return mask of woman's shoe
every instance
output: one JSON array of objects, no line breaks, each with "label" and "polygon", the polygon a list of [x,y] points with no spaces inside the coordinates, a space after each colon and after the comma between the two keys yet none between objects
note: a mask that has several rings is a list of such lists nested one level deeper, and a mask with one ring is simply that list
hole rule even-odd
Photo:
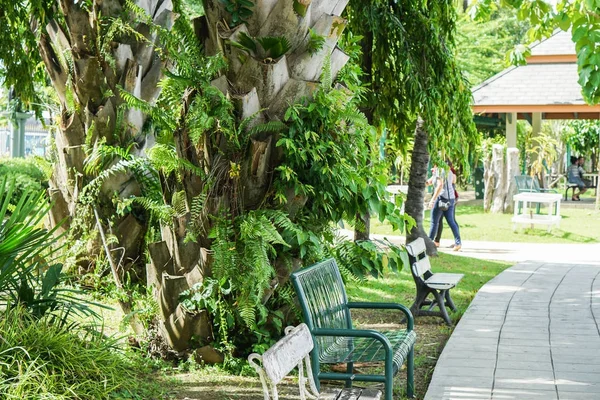
[{"label": "woman's shoe", "polygon": [[434,245],[437,247],[441,246],[440,245],[440,243],[439,242],[435,242],[434,240]]},{"label": "woman's shoe", "polygon": [[572,201],[580,201],[582,200],[578,197],[572,197]]},{"label": "woman's shoe", "polygon": [[453,251],[458,251],[460,250],[462,246],[459,244],[457,246],[456,244],[453,248]]}]

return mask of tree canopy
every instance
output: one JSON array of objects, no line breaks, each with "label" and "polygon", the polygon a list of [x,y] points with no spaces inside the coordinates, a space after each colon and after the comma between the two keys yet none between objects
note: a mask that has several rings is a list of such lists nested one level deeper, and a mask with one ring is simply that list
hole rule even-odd
[{"label": "tree canopy", "polygon": [[380,0],[367,2],[355,0],[350,2],[348,9],[349,29],[353,34],[361,37],[362,60],[360,64],[363,69],[365,82],[369,88],[364,103],[376,122],[385,127],[392,133],[388,136],[402,145],[412,136],[417,117],[421,115],[426,122],[426,127],[431,136],[430,147],[442,150],[459,163],[467,164],[470,146],[477,142],[477,135],[472,121],[470,89],[455,59],[455,30],[456,8],[451,2],[428,2],[415,0],[399,2]]}]

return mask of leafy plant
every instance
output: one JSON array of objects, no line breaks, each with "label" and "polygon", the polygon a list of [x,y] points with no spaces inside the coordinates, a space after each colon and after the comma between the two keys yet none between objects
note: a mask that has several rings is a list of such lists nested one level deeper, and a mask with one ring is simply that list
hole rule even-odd
[{"label": "leafy plant", "polygon": [[239,35],[237,42],[232,41],[231,44],[245,51],[250,55],[263,62],[278,60],[291,49],[291,45],[288,39],[284,36],[274,37],[260,37],[254,38],[242,31]]},{"label": "leafy plant", "polygon": [[26,158],[0,158],[0,179],[7,177],[15,181],[15,189],[14,189],[11,202],[15,204],[24,192],[33,191],[41,191],[48,188],[48,182],[51,172],[51,168],[45,160],[36,157]]},{"label": "leafy plant", "polygon": [[244,22],[253,14],[252,8],[254,7],[254,3],[249,0],[219,0],[225,5],[225,9],[229,12],[231,16],[232,22],[234,26]]},{"label": "leafy plant", "polygon": [[4,399],[31,399],[35,398],[60,399],[72,398],[93,400],[98,399],[130,399],[155,398],[161,394],[158,388],[149,384],[139,373],[141,365],[131,353],[128,357],[116,349],[116,341],[76,324],[65,326],[59,326],[46,317],[35,319],[23,307],[13,306],[2,312],[0,323],[0,396]]},{"label": "leafy plant", "polygon": [[333,252],[343,277],[348,280],[355,281],[364,279],[367,273],[376,278],[381,277],[387,269],[396,272],[401,271],[404,267],[409,265],[408,256],[405,249],[393,244],[386,239],[380,240],[360,241],[356,242],[347,240],[342,240],[334,247]]},{"label": "leafy plant", "polygon": [[24,306],[34,317],[39,318],[50,312],[58,310],[73,311],[87,315],[94,314],[85,302],[74,297],[72,290],[60,287],[62,266],[57,260],[59,247],[54,247],[58,236],[56,232],[60,225],[49,231],[40,226],[51,206],[46,202],[44,193],[36,191],[25,191],[16,204],[10,204],[16,185],[15,181],[3,178],[0,182],[0,306],[6,307],[17,304]]},{"label": "leafy plant", "polygon": [[[351,97],[342,90],[321,88],[315,95],[313,101],[291,106],[284,116],[290,125],[289,129],[281,135],[277,145],[283,151],[284,161],[277,169],[278,175],[275,185],[275,199],[282,204],[288,203],[288,191],[290,187],[295,196],[309,199],[304,209],[304,213],[311,213],[311,217],[324,222],[346,220],[352,221],[366,206],[382,220],[387,219],[400,230],[404,225],[404,217],[400,213],[399,205],[388,201],[388,196],[386,192],[387,178],[382,172],[385,168],[371,149],[376,149],[374,128],[368,124],[364,115],[359,112]],[[366,202],[358,201],[359,196],[363,196]]]},{"label": "leafy plant", "polygon": [[309,39],[307,45],[307,50],[309,54],[313,55],[319,52],[323,47],[325,43],[325,37],[322,36],[315,33],[313,29],[309,29]]}]

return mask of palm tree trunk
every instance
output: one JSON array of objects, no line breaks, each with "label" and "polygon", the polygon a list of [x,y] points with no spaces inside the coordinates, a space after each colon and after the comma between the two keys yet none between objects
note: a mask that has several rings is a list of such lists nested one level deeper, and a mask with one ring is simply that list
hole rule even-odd
[{"label": "palm tree trunk", "polygon": [[[72,240],[79,240],[94,230],[95,225],[92,207],[98,210],[99,218],[107,232],[111,232],[118,242],[112,245],[112,250],[119,249],[118,256],[123,258],[122,273],[131,272],[132,280],[143,279],[144,259],[142,252],[147,226],[143,213],[117,215],[114,198],[122,199],[141,194],[140,185],[129,171],[117,173],[106,179],[98,190],[81,199],[83,190],[99,173],[85,168],[86,159],[94,148],[102,144],[123,148],[131,147],[134,154],[142,154],[151,142],[142,130],[147,117],[137,110],[127,109],[119,88],[150,103],[156,99],[160,91],[158,83],[162,76],[163,62],[153,49],[159,38],[145,23],[137,21],[121,21],[124,15],[134,13],[124,10],[123,1],[107,0],[89,5],[83,2],[71,0],[57,0],[57,5],[65,20],[53,20],[40,31],[39,50],[61,104],[59,128],[55,138],[57,160],[50,185],[50,197],[55,201],[49,217],[53,223],[66,219],[63,229],[71,229]],[[172,2],[166,0],[133,1],[146,12],[154,23],[168,30],[173,24]],[[86,270],[93,266],[101,250],[100,239],[97,235],[88,239],[85,254],[80,255],[79,268]],[[127,34],[109,35],[112,24],[126,22],[146,40],[139,40]],[[120,160],[116,157],[105,161],[100,170],[108,168]]]},{"label": "palm tree trunk", "polygon": [[[206,14],[197,26],[208,55],[222,53],[230,64],[226,74],[214,80],[212,84],[232,99],[240,120],[252,116],[254,124],[271,121],[282,121],[287,107],[303,98],[310,98],[317,88],[324,66],[328,65],[333,79],[349,58],[336,45],[346,23],[340,16],[349,0],[316,0],[310,1],[268,0],[255,0],[251,16],[236,25],[220,0],[205,0],[204,7]],[[276,147],[278,133],[260,133],[252,136],[243,159],[231,160],[226,158],[227,138],[219,131],[206,133],[200,145],[195,146],[183,122],[175,135],[176,148],[179,157],[203,168],[213,179],[209,181],[191,173],[183,174],[180,186],[166,194],[167,203],[175,190],[184,190],[188,211],[192,208],[192,200],[201,193],[207,192],[202,221],[194,221],[191,212],[162,229],[162,241],[150,246],[151,265],[148,271],[148,280],[155,283],[162,317],[161,333],[172,347],[178,350],[188,349],[195,330],[201,329],[205,336],[212,333],[210,318],[195,319],[184,311],[178,301],[179,293],[210,276],[212,267],[211,248],[212,240],[207,237],[213,222],[205,215],[218,215],[223,211],[236,215],[263,206],[271,190],[272,176],[281,156]],[[291,45],[290,50],[277,59],[260,57],[257,53],[243,51],[230,43],[237,40],[243,33],[251,37],[285,37]],[[274,268],[277,279],[272,284],[273,288],[282,286],[292,273],[281,260],[275,260]],[[194,242],[185,242],[186,226],[189,222],[201,224],[205,233]],[[314,53],[308,51],[309,29],[326,39],[322,49]],[[303,206],[307,201],[290,190],[289,207]],[[239,180],[230,176],[230,165],[235,162],[241,168]],[[190,93],[185,101],[188,105],[198,93]],[[291,260],[297,269],[301,263],[297,260]],[[264,299],[269,298],[273,291],[266,291]]]},{"label": "palm tree trunk", "polygon": [[429,160],[428,145],[428,134],[424,126],[424,122],[420,117],[416,125],[414,139],[414,145],[412,154],[407,197],[405,207],[405,212],[415,220],[416,224],[407,234],[407,243],[421,237],[425,239],[428,256],[437,255],[437,250],[433,242],[424,231],[423,225],[424,197],[427,175],[427,168]]}]

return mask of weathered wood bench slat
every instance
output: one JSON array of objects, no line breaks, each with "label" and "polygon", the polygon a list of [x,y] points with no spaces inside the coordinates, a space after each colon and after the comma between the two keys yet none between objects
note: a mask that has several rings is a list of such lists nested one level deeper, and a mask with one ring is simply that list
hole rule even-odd
[{"label": "weathered wood bench slat", "polygon": [[[349,389],[345,389],[339,393],[339,397],[331,400],[379,400],[381,397],[381,391],[370,389],[366,389],[353,388]],[[319,397],[320,400],[324,397]]]},{"label": "weathered wood bench slat", "polygon": [[[390,303],[375,303],[349,302],[341,276],[334,259],[330,259],[294,273],[292,279],[303,313],[304,321],[308,326],[315,346],[311,356],[314,378],[318,389],[320,379],[344,380],[349,387],[355,381],[383,382],[385,400],[392,400],[393,377],[405,362],[407,366],[407,395],[412,398],[414,394],[413,373],[415,333],[413,329],[413,318],[408,308],[400,304]],[[407,329],[383,332],[372,330],[360,330],[353,327],[350,309],[394,309],[403,313],[407,323]],[[357,362],[371,362],[378,361],[384,363],[384,374],[356,374],[352,365]],[[320,364],[346,363],[347,373],[321,371]]]},{"label": "weathered wood bench slat", "polygon": [[286,336],[277,342],[262,355],[254,353],[248,357],[249,364],[256,370],[262,383],[265,400],[278,400],[277,386],[285,376],[289,374],[294,368],[298,368],[298,384],[301,399],[312,398],[317,398],[321,400],[379,400],[382,394],[380,390],[355,388],[345,389],[335,389],[320,393],[316,387],[312,371],[309,354],[314,349],[314,343],[307,325],[303,323],[296,327],[287,327]]},{"label": "weathered wood bench slat", "polygon": [[[416,294],[414,303],[411,307],[411,311],[415,317],[422,315],[426,315],[441,316],[449,326],[452,324],[445,306],[447,306],[454,311],[456,309],[450,295],[450,289],[454,288],[462,278],[464,274],[442,273],[432,273],[430,262],[426,254],[426,250],[425,243],[423,238],[419,238],[414,241],[406,245],[411,266],[411,271],[416,287]],[[439,311],[432,310],[436,305],[439,309]],[[433,300],[428,299],[429,295],[433,295]],[[424,311],[422,307],[428,307]]]}]

